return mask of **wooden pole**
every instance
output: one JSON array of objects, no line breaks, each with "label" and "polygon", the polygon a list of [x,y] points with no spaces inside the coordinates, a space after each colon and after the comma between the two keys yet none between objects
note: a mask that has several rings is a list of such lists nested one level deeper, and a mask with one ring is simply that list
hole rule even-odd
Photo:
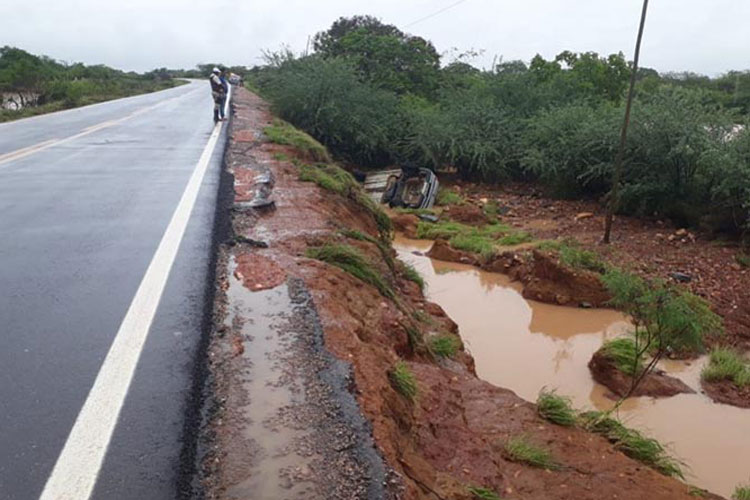
[{"label": "wooden pole", "polygon": [[627,135],[633,98],[639,59],[641,42],[646,18],[648,4],[648,0],[644,0],[636,44],[632,71],[626,105],[624,120],[621,132],[619,148],[615,159],[612,184],[605,222],[605,229],[603,241],[606,245],[610,243],[612,224],[619,200],[619,185],[621,181],[622,173],[622,163],[627,139]]}]

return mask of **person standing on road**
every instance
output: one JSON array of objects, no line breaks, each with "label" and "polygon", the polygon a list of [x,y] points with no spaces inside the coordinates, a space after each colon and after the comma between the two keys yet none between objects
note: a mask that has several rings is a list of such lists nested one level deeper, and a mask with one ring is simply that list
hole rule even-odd
[{"label": "person standing on road", "polygon": [[226,68],[222,67],[220,75],[220,79],[222,86],[224,92],[220,108],[220,116],[222,120],[226,119],[225,117],[226,101],[228,97],[229,89],[229,83],[227,79],[227,72]]},{"label": "person standing on road", "polygon": [[216,67],[214,67],[211,75],[209,78],[214,105],[213,114],[214,123],[224,120],[223,113],[224,115],[222,103],[226,100],[226,93],[220,77],[220,70]]}]

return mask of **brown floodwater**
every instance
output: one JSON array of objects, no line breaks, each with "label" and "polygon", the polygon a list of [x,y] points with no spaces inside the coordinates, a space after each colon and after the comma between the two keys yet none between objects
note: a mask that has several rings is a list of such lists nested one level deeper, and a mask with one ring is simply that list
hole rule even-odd
[{"label": "brown floodwater", "polygon": [[[606,396],[608,391],[592,379],[586,363],[605,340],[624,333],[629,325],[627,318],[617,311],[604,309],[582,309],[545,304],[524,299],[520,293],[521,286],[502,274],[483,272],[471,266],[437,261],[412,252],[426,252],[433,242],[397,237],[394,245],[403,261],[410,263],[421,273],[427,285],[426,293],[429,299],[439,304],[459,326],[461,336],[475,360],[478,375],[489,382],[512,390],[525,399],[535,401],[540,388],[548,387],[572,398],[576,408],[608,410],[614,402]],[[687,482],[728,497],[739,483],[747,482],[750,477],[750,411],[714,403],[700,392],[699,372],[706,360],[702,358],[691,362],[665,361],[660,368],[683,381],[698,393],[659,399],[644,397],[630,399],[621,406],[618,417],[629,425],[646,432],[666,444],[671,453],[685,463]]]}]

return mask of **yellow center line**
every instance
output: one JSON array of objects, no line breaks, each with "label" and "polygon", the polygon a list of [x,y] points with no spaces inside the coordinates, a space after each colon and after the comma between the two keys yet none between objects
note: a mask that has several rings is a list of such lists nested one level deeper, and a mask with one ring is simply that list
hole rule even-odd
[{"label": "yellow center line", "polygon": [[0,165],[29,156],[54,146],[60,145],[101,130],[114,126],[139,115],[157,108],[177,99],[181,99],[194,93],[199,90],[195,90],[166,100],[153,105],[137,109],[121,118],[107,121],[84,128],[81,132],[67,137],[51,139],[20,149],[0,155]]}]

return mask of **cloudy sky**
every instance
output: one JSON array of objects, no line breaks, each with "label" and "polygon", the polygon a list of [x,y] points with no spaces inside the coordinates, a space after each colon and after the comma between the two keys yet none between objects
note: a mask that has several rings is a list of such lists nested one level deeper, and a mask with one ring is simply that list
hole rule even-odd
[{"label": "cloudy sky", "polygon": [[[277,49],[285,44],[296,51],[304,50],[309,36],[328,27],[339,16],[369,14],[433,41],[439,51],[482,49],[484,54],[472,62],[479,67],[489,67],[494,57],[528,60],[537,53],[549,58],[563,50],[594,51],[604,54],[621,51],[631,60],[642,0],[439,0],[287,0],[281,1],[231,0],[1,0],[0,5],[0,45],[11,45],[69,62],[102,63],[123,69],[142,71],[161,66],[191,68],[197,63],[220,60],[227,64],[260,65],[262,49]],[[713,75],[732,69],[750,69],[750,2],[746,0],[651,0],[644,38],[641,64],[662,71],[688,70]],[[451,8],[432,16],[445,7]]]}]

